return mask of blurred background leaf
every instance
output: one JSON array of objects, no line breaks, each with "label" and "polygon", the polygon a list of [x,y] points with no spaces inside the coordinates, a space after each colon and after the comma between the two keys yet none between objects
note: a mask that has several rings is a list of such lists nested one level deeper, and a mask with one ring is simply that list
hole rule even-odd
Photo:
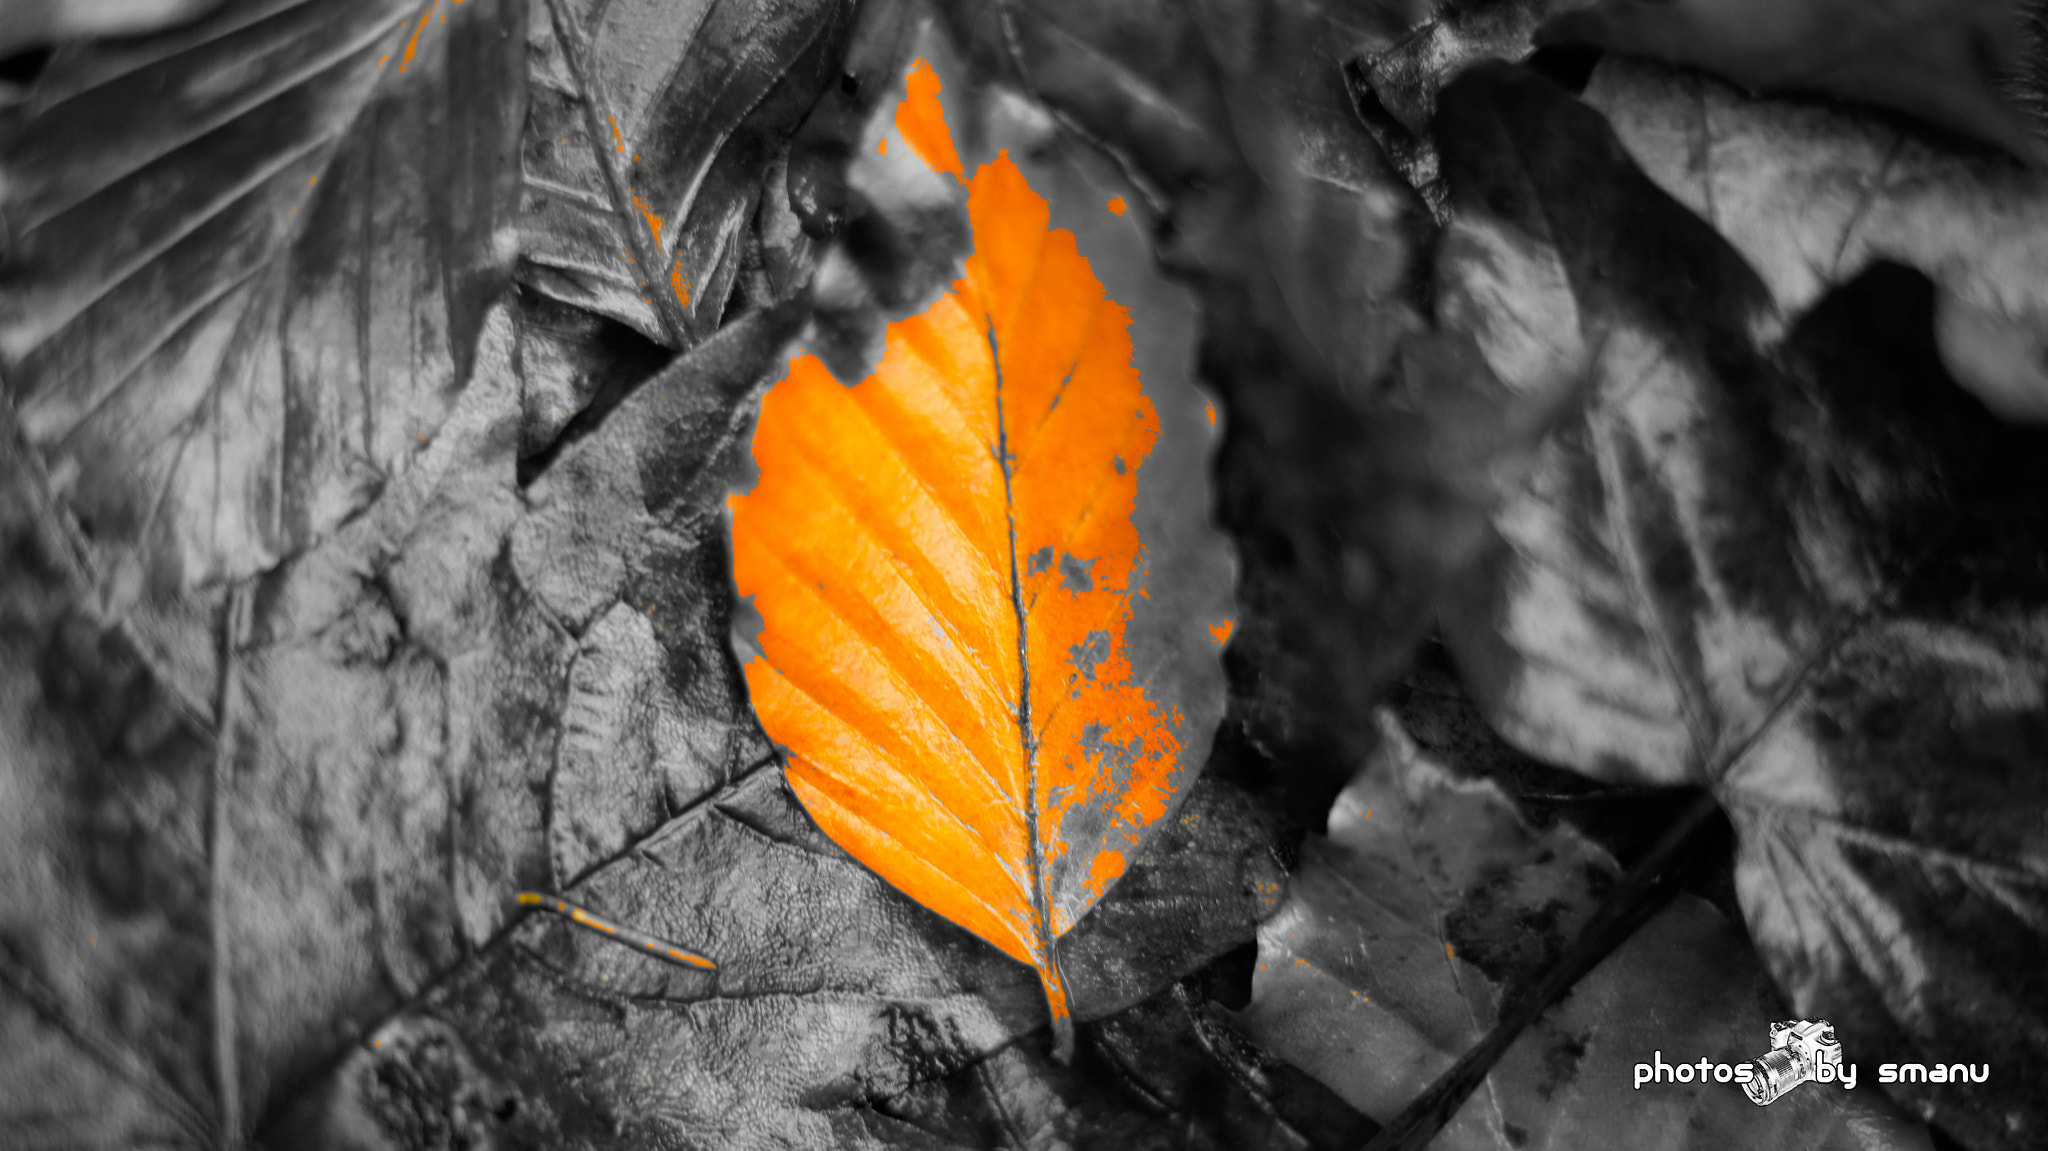
[{"label": "blurred background leaf", "polygon": [[[1887,262],[1868,266],[1785,327],[1772,292],[1733,248],[1644,177],[1601,117],[1548,82],[1501,64],[1477,67],[1445,91],[1436,132],[1461,220],[1445,250],[1445,274],[1483,328],[1481,344],[1504,383],[1519,388],[1590,387],[1585,415],[1549,441],[1525,488],[1497,511],[1491,552],[1457,581],[1442,608],[1447,642],[1491,723],[1512,743],[1548,762],[1620,783],[1707,784],[1728,810],[1738,833],[1736,889],[1766,964],[1800,1015],[1829,1018],[1859,1059],[2044,1066],[2048,955],[2048,880],[2039,812],[2047,801],[2043,584],[2042,433],[2001,421],[1948,374],[1938,349],[1934,285],[1924,274]],[[2026,1070],[2006,1086],[1896,1087],[1895,1094],[1980,1146],[2025,1146],[2044,1120],[2019,1084]]]}]

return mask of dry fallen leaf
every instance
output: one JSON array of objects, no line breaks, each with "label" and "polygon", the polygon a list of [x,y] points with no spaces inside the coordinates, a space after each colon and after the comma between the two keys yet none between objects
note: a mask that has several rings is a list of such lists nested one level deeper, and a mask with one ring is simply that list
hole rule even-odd
[{"label": "dry fallen leaf", "polygon": [[[904,892],[1040,972],[1062,1059],[1074,1041],[1056,943],[1089,913],[1187,791],[1204,761],[1224,693],[1217,653],[1228,634],[1229,558],[1207,520],[1201,456],[1207,439],[1185,363],[1135,357],[1133,327],[1149,320],[1111,298],[1070,230],[1054,227],[1052,210],[1005,149],[965,175],[927,66],[920,61],[897,117],[899,137],[939,170],[964,176],[975,250],[960,281],[922,314],[892,324],[880,369],[848,389],[815,357],[800,358],[766,396],[753,444],[760,486],[732,500],[736,584],[766,622],[746,678],[765,731],[787,750],[789,784],[821,827],[846,850]],[[1098,199],[1089,233],[1124,226]]]}]

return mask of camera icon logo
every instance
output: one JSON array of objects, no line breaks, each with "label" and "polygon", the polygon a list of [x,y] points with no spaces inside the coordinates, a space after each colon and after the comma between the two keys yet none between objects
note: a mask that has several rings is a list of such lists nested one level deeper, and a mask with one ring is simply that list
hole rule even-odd
[{"label": "camera icon logo", "polygon": [[1825,1020],[1793,1020],[1772,1023],[1770,1029],[1771,1050],[1751,1062],[1753,1073],[1743,1084],[1745,1092],[1759,1106],[1768,1105],[1799,1085],[1811,1081],[1829,1082],[1841,1078],[1841,1048],[1831,1024]]}]

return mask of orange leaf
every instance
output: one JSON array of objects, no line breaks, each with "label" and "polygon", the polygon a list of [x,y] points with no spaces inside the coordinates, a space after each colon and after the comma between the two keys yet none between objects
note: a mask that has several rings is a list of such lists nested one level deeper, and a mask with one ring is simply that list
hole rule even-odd
[{"label": "orange leaf", "polygon": [[[901,891],[1039,971],[1062,1057],[1072,1046],[1069,992],[1055,945],[1101,898],[1191,784],[1205,756],[1223,690],[1210,629],[1227,617],[1228,562],[1189,556],[1188,539],[1210,537],[1200,479],[1141,488],[1140,476],[1163,427],[1135,363],[1130,311],[1111,298],[1071,232],[1051,227],[1052,209],[1004,151],[964,180],[975,249],[960,280],[922,314],[891,324],[881,365],[859,386],[843,387],[815,357],[800,358],[764,398],[754,440],[758,487],[730,500],[736,584],[765,622],[745,676],[763,728],[787,752],[787,781],[816,822],[839,845]],[[937,76],[919,60],[896,125],[927,164],[963,173],[939,104]],[[1162,488],[1182,518],[1149,550],[1137,527]],[[1197,398],[1175,433],[1205,434]]]}]

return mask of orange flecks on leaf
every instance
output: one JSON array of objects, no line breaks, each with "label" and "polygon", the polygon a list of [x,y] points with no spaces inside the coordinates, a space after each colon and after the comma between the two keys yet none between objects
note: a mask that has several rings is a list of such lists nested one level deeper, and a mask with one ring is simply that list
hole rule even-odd
[{"label": "orange flecks on leaf", "polygon": [[661,250],[662,217],[651,208],[643,197],[635,195],[631,199],[635,207],[643,216],[657,251]]},{"label": "orange flecks on leaf", "polygon": [[690,301],[690,294],[686,277],[679,262],[672,268],[671,279],[672,290],[680,305],[687,308]]},{"label": "orange flecks on leaf", "polygon": [[1111,196],[1107,202],[1107,207],[1110,212],[1119,216],[1125,215],[1127,205],[1121,196]]},{"label": "orange flecks on leaf", "polygon": [[412,61],[417,51],[421,36],[439,6],[439,0],[435,1],[421,17],[404,50],[401,62],[401,72],[404,72]]},{"label": "orange flecks on leaf", "polygon": [[1217,412],[1213,404],[1209,404],[1205,406],[1205,416],[1209,426],[1214,427],[1218,419]]},{"label": "orange flecks on leaf", "polygon": [[[752,493],[730,497],[735,581],[765,622],[745,677],[764,730],[787,751],[787,781],[823,831],[898,889],[1038,971],[1053,1018],[1058,1052],[1071,1052],[1073,1030],[1055,944],[1124,872],[1147,830],[1163,818],[1193,772],[1182,770],[1181,709],[1149,697],[1125,638],[1146,573],[1134,520],[1138,475],[1161,426],[1134,367],[1129,312],[1109,297],[1069,232],[1051,229],[1049,207],[1005,153],[965,180],[975,249],[959,282],[922,314],[891,324],[880,367],[856,388],[842,386],[815,357],[801,357],[763,399],[752,448],[761,478]],[[960,171],[928,64],[918,62],[897,128],[927,162]]]},{"label": "orange flecks on leaf", "polygon": [[1221,624],[1212,626],[1209,630],[1216,643],[1221,645],[1227,642],[1234,629],[1234,621],[1226,621]]},{"label": "orange flecks on leaf", "polygon": [[896,129],[925,162],[935,169],[964,179],[962,163],[955,149],[939,97],[941,82],[927,60],[921,57],[914,61],[907,77],[907,98],[899,104],[896,113]]},{"label": "orange flecks on leaf", "polygon": [[607,119],[614,136],[617,151],[622,154],[627,150],[625,141],[614,116],[607,113]]}]

